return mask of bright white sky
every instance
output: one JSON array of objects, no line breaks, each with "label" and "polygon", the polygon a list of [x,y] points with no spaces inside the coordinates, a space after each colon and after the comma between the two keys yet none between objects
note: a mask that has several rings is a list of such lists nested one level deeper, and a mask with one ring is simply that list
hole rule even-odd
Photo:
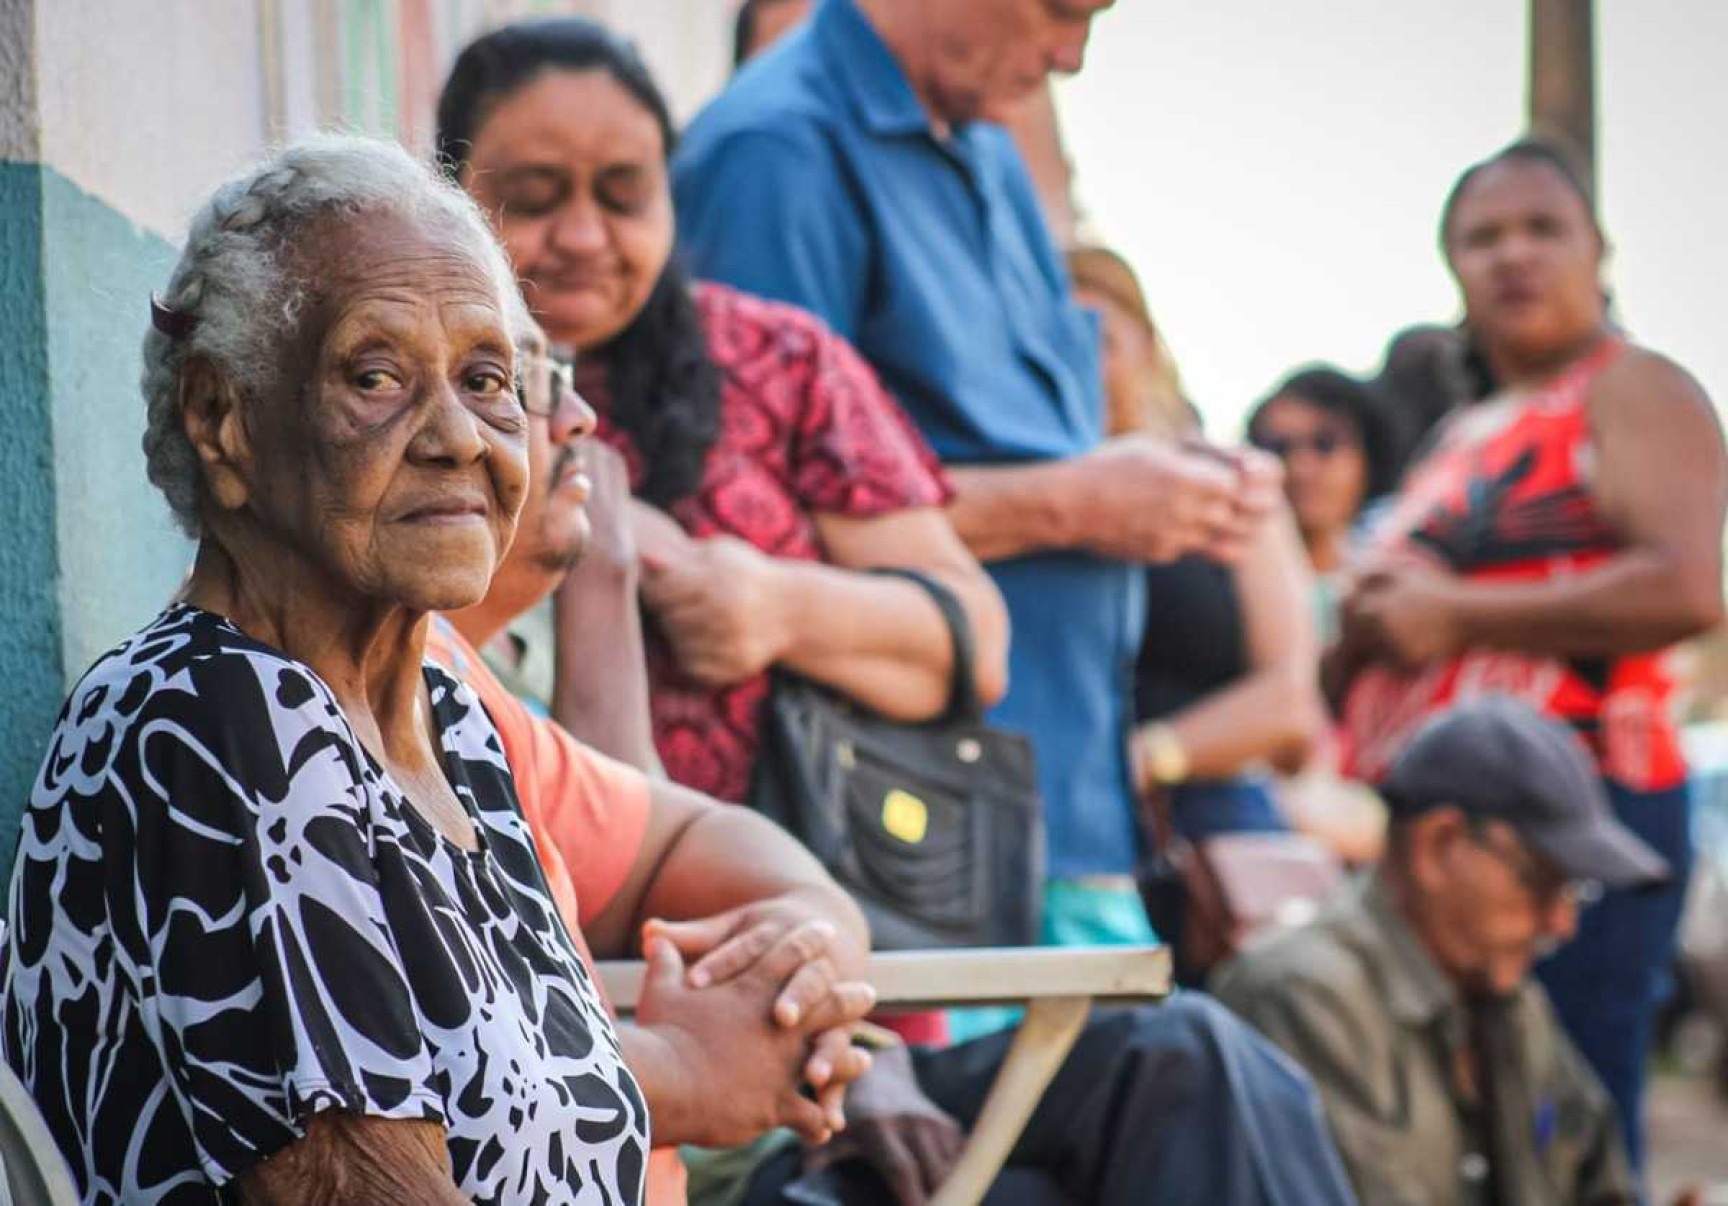
[{"label": "bright white sky", "polygon": [[[1456,297],[1434,245],[1439,205],[1459,170],[1516,136],[1524,119],[1525,0],[1120,0],[1096,25],[1084,74],[1059,86],[1058,97],[1081,198],[1099,232],[1133,261],[1213,435],[1234,438],[1248,409],[1287,369],[1326,359],[1358,373],[1375,369],[1387,338],[1402,325],[1455,318]],[[1598,137],[1605,224],[1617,250],[1609,272],[1623,319],[1642,341],[1674,357],[1698,376],[1721,408],[1728,395],[1728,0],[1598,0]]]}]

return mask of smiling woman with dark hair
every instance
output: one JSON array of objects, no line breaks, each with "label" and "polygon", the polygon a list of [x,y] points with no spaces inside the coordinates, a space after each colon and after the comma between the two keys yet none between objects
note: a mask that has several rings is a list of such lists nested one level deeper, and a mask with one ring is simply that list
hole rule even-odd
[{"label": "smiling woman with dark hair", "polygon": [[478,602],[511,542],[527,484],[527,419],[517,393],[514,337],[521,311],[508,265],[472,202],[394,146],[329,135],[297,146],[219,189],[198,215],[144,345],[148,471],[199,548],[183,599],[98,661],[71,693],[25,813],[0,970],[4,1055],[40,1104],[87,1202],[394,1202],[639,1201],[648,1116],[599,996],[547,892],[491,722],[469,690],[422,658],[430,612]]},{"label": "smiling woman with dark hair", "polygon": [[977,647],[977,691],[989,703],[1004,692],[1007,633],[1001,597],[952,530],[942,509],[949,493],[934,456],[856,352],[808,313],[687,277],[673,252],[674,221],[667,165],[676,134],[663,96],[633,46],[589,20],[559,18],[509,25],[483,36],[460,53],[439,101],[437,144],[447,167],[491,215],[523,281],[524,298],[552,340],[580,352],[579,387],[600,415],[599,437],[624,454],[636,497],[637,541],[645,557],[641,596],[654,625],[648,649],[656,745],[670,778],[730,802],[746,798],[758,758],[761,714],[773,667],[790,669],[895,720],[929,720],[947,708],[952,658],[948,631],[936,607],[917,585],[868,571],[887,566],[923,570],[951,589],[968,614]]}]

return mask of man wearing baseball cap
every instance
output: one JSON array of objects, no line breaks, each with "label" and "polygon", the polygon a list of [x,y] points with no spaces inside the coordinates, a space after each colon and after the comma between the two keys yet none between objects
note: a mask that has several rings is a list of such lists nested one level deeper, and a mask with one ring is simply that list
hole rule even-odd
[{"label": "man wearing baseball cap", "polygon": [[1215,994],[1293,1056],[1313,1077],[1359,1196],[1364,1203],[1632,1206],[1639,1201],[1607,1094],[1563,1033],[1531,968],[1536,959],[1573,937],[1579,911],[1603,888],[1654,885],[1668,877],[1664,861],[1617,822],[1583,747],[1571,731],[1506,697],[1481,697],[1435,717],[1411,740],[1381,787],[1391,813],[1385,862],[1360,888],[1352,888],[1309,925],[1274,935],[1219,971]]}]

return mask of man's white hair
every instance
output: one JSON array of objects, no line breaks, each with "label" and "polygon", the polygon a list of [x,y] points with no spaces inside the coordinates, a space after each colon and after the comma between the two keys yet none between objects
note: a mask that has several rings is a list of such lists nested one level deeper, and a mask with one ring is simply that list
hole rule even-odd
[{"label": "man's white hair", "polygon": [[184,249],[160,300],[188,329],[173,337],[151,325],[144,338],[142,386],[148,417],[143,443],[149,479],[163,492],[179,525],[194,539],[200,535],[205,482],[197,457],[184,432],[179,401],[181,373],[191,358],[202,358],[230,377],[249,398],[265,397],[277,390],[281,349],[294,341],[312,282],[296,275],[291,254],[296,235],[321,215],[385,211],[446,218],[472,231],[499,283],[512,332],[518,328],[519,295],[508,262],[481,211],[467,194],[396,144],[350,135],[325,133],[300,141],[219,187],[193,219]]}]

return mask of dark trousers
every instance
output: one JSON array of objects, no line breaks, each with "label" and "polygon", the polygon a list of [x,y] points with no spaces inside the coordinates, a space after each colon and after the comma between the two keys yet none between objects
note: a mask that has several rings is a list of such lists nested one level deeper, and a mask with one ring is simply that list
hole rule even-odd
[{"label": "dark trousers", "polygon": [[[991,1206],[1076,1206],[1157,1203],[1164,1206],[1341,1206],[1356,1200],[1326,1127],[1316,1093],[1303,1072],[1226,1010],[1201,994],[1183,993],[1161,1006],[1099,1015],[1090,1022],[1035,1111],[1010,1158],[1010,1167],[985,1200]],[[916,1075],[925,1093],[969,1130],[1012,1040],[1005,1032],[950,1049],[915,1052]],[[791,1152],[778,1169],[765,1166],[752,1184],[749,1203],[785,1201],[778,1188],[797,1176],[797,1156]],[[853,1189],[834,1198],[847,1203],[886,1202],[880,1184],[860,1175]]]},{"label": "dark trousers", "polygon": [[1671,973],[1683,903],[1693,861],[1690,790],[1688,785],[1662,792],[1642,793],[1605,783],[1620,821],[1640,836],[1670,864],[1676,878],[1662,888],[1644,892],[1612,891],[1582,913],[1576,938],[1536,969],[1569,1035],[1602,1080],[1618,1110],[1628,1153],[1635,1167],[1641,1168],[1644,1152],[1643,1094],[1656,1018],[1672,987]]}]

